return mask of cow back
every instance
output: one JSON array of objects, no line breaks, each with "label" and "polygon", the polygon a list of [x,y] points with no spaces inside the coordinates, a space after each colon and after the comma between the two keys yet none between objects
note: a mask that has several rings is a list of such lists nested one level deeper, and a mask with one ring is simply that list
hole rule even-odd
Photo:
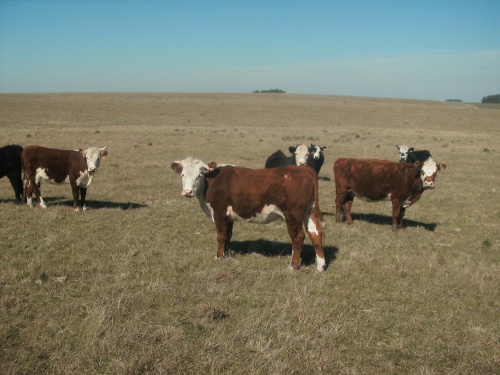
[{"label": "cow back", "polygon": [[408,152],[407,158],[406,162],[413,164],[417,161],[418,161],[422,163],[431,157],[431,155],[430,151],[426,150],[416,150],[418,151],[414,151]]},{"label": "cow back", "polygon": [[280,150],[278,150],[275,152],[267,158],[265,165],[265,169],[295,164],[295,155],[288,157]]}]

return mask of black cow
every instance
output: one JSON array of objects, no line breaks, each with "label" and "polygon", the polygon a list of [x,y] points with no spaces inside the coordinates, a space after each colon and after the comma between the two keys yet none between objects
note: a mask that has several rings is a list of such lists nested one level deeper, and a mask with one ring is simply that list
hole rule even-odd
[{"label": "black cow", "polygon": [[399,151],[400,155],[400,162],[407,162],[413,164],[418,160],[421,164],[432,156],[429,150],[415,150],[414,147],[409,147],[405,145],[396,145]]},{"label": "black cow", "polygon": [[309,148],[304,144],[296,146],[290,146],[289,151],[292,155],[288,157],[280,150],[277,151],[267,158],[265,165],[266,169],[278,167],[282,166],[295,165],[306,165],[308,160],[309,154]]},{"label": "black cow", "polygon": [[0,148],[0,178],[7,176],[14,190],[15,194],[15,199],[18,204],[21,200],[23,193],[23,185],[21,176],[22,172],[21,153],[23,149],[20,145],[8,145]]},{"label": "black cow", "polygon": [[315,170],[318,175],[321,168],[324,162],[324,157],[323,150],[326,149],[326,146],[321,147],[317,145],[312,144],[309,148],[309,155],[310,155],[307,160],[307,165]]}]

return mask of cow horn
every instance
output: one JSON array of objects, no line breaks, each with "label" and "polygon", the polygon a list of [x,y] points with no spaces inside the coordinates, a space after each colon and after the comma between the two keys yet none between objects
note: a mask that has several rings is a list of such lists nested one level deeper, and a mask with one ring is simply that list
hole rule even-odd
[{"label": "cow horn", "polygon": [[214,161],[212,161],[207,164],[204,164],[202,168],[204,169],[205,173],[207,173],[212,171],[217,168],[217,163]]}]

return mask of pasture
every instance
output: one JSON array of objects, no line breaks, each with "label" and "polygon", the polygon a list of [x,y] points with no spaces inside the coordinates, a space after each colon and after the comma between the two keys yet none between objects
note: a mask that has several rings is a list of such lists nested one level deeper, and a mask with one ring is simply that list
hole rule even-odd
[{"label": "pasture", "polygon": [[[41,188],[48,209],[15,204],[13,191],[6,177],[0,180],[0,364],[2,374],[464,374],[500,373],[500,204],[500,111],[461,103],[333,96],[278,94],[0,94],[0,144],[36,145],[68,149],[108,146],[109,155],[102,163],[87,194],[87,211],[73,212],[70,185],[51,185],[43,181]],[[217,242],[213,225],[202,212],[196,199],[182,198],[180,177],[170,169],[171,162],[193,155],[203,160],[261,169],[270,153],[302,143],[326,146],[325,163],[319,175],[319,203],[326,222],[324,247],[328,266],[324,273],[316,273],[312,245],[306,236],[301,270],[287,271],[292,247],[283,221],[260,226],[235,222],[230,259],[215,260]],[[336,157],[351,157],[399,160],[395,144],[409,144],[418,149],[429,149],[437,161],[446,163],[447,169],[437,175],[435,191],[427,191],[406,213],[406,230],[391,231],[391,202],[369,203],[355,199],[352,209],[354,225],[335,224],[335,190],[331,172]]]}]

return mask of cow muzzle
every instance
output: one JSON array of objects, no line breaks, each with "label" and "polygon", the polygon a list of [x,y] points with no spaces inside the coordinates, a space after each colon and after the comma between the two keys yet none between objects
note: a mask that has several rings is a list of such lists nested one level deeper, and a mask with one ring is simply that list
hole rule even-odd
[{"label": "cow muzzle", "polygon": [[434,181],[424,181],[423,188],[426,189],[434,189],[435,187]]},{"label": "cow muzzle", "polygon": [[183,195],[181,196],[184,196],[188,198],[190,198],[194,197],[193,192],[193,190],[189,189],[184,189],[181,194]]}]

